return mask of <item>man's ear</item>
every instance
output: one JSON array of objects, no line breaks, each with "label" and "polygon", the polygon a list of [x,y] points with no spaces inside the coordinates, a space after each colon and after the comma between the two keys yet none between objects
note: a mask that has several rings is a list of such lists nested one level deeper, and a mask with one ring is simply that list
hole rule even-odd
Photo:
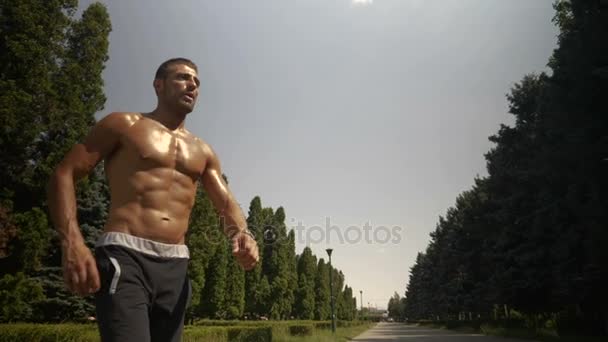
[{"label": "man's ear", "polygon": [[153,86],[155,90],[157,96],[159,94],[162,89],[163,84],[163,80],[161,79],[155,79],[153,82]]}]

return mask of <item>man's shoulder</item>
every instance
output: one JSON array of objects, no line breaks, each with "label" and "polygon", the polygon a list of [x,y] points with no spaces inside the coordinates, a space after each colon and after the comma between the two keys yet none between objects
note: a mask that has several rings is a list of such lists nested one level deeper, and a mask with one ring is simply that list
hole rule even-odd
[{"label": "man's shoulder", "polygon": [[100,121],[109,120],[107,121],[128,122],[133,123],[141,119],[144,116],[140,113],[134,112],[112,112],[101,119]]},{"label": "man's shoulder", "polygon": [[134,112],[113,112],[100,119],[97,124],[105,127],[117,130],[121,130],[127,128],[131,126],[142,118],[142,114]]}]

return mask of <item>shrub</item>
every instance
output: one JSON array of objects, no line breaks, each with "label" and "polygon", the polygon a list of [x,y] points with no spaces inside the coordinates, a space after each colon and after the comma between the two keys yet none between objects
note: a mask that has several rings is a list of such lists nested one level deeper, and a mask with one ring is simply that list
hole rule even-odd
[{"label": "shrub", "polygon": [[97,326],[86,324],[59,324],[55,325],[45,324],[2,324],[0,327],[0,342],[13,342],[17,341],[40,342],[98,342],[100,338],[98,333]]},{"label": "shrub", "polygon": [[312,336],[313,334],[314,329],[313,325],[309,324],[301,324],[297,325],[290,325],[289,328],[289,334],[292,336]]}]

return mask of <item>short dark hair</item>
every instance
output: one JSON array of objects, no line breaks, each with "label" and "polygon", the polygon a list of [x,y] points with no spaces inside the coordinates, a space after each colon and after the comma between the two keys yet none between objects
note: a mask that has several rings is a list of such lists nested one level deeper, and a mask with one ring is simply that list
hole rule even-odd
[{"label": "short dark hair", "polygon": [[196,71],[198,72],[198,70],[196,64],[190,60],[186,58],[179,57],[177,58],[173,58],[166,61],[161,64],[158,68],[155,75],[155,79],[165,79],[168,73],[169,68],[173,65],[176,64],[184,64],[192,68]]}]

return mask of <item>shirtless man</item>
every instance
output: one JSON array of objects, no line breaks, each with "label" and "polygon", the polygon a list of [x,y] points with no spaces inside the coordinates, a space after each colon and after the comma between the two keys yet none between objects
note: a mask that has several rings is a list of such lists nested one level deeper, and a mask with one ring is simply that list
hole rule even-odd
[{"label": "shirtless man", "polygon": [[[82,144],[75,145],[57,167],[49,182],[48,201],[52,220],[61,238],[63,273],[66,286],[73,292],[80,295],[95,294],[97,316],[103,341],[180,341],[183,327],[184,314],[191,291],[186,273],[189,253],[184,241],[199,179],[223,221],[225,233],[231,241],[233,255],[245,270],[250,270],[258,261],[258,249],[241,210],[224,181],[217,156],[209,146],[184,128],[185,116],[194,109],[199,91],[199,83],[196,65],[188,59],[178,58],[166,61],[158,69],[153,84],[158,100],[157,108],[149,114],[131,113],[112,113],[97,123]],[[103,234],[97,243],[94,257],[84,243],[77,220],[75,193],[75,182],[88,174],[101,160],[105,160],[105,169],[111,192],[111,206]]]}]

